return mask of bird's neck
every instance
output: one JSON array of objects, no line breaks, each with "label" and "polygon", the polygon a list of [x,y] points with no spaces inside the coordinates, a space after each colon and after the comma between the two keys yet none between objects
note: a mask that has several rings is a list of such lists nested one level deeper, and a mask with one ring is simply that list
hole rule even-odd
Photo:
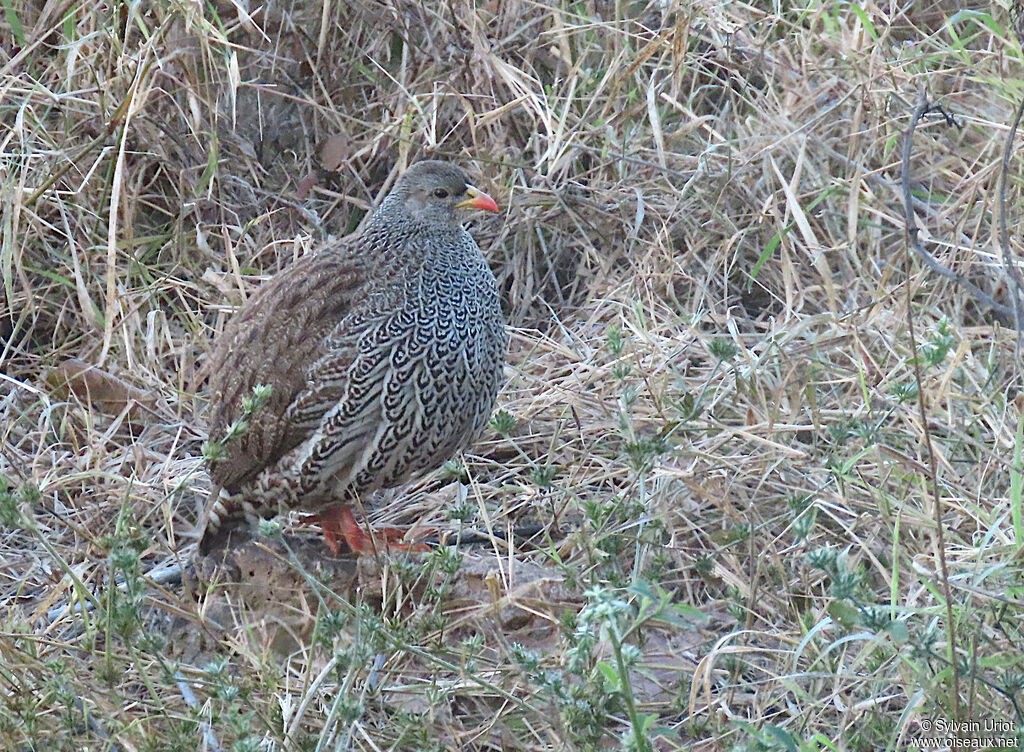
[{"label": "bird's neck", "polygon": [[396,240],[410,239],[419,236],[432,236],[439,239],[460,236],[463,229],[459,222],[441,222],[425,220],[409,213],[404,206],[404,198],[395,194],[389,194],[382,202],[374,213],[367,226],[367,232],[377,233],[384,232]]},{"label": "bird's neck", "polygon": [[398,221],[404,213],[402,209],[404,198],[394,193],[389,193],[383,200],[374,213],[371,219],[371,223],[375,221]]}]

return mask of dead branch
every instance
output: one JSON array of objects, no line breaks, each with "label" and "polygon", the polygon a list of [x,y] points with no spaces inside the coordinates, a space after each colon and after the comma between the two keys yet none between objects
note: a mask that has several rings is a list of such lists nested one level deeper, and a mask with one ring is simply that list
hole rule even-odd
[{"label": "dead branch", "polygon": [[956,122],[939,105],[929,102],[923,90],[919,98],[919,102],[913,113],[904,139],[901,172],[904,201],[905,220],[909,244],[927,267],[937,274],[959,285],[972,294],[977,300],[991,308],[1000,320],[1008,324],[1017,322],[1015,308],[999,303],[961,274],[943,265],[930,253],[926,250],[919,240],[911,193],[910,160],[914,133],[920,119],[929,112],[941,112],[949,124]]}]

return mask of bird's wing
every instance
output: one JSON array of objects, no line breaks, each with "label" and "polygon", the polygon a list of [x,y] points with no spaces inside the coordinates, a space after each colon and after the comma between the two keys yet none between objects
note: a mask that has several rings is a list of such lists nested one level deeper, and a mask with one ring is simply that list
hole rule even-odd
[{"label": "bird's wing", "polygon": [[[211,441],[222,441],[233,422],[244,416],[243,401],[258,384],[271,387],[268,402],[247,417],[248,428],[225,443],[222,457],[210,465],[212,482],[232,492],[302,442],[316,427],[306,422],[295,422],[290,407],[310,386],[310,368],[320,360],[332,331],[353,308],[363,302],[367,276],[358,249],[333,247],[301,258],[265,284],[236,313],[214,345],[209,362],[211,403],[209,424]],[[335,357],[336,368],[343,368],[343,354]]]}]

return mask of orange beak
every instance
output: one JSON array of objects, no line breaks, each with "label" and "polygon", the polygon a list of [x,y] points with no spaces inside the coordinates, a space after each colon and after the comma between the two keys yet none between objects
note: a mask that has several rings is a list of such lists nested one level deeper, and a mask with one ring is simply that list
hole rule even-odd
[{"label": "orange beak", "polygon": [[486,193],[478,189],[471,185],[467,185],[466,193],[471,197],[457,204],[455,208],[470,208],[498,212],[499,208],[495,201]]}]

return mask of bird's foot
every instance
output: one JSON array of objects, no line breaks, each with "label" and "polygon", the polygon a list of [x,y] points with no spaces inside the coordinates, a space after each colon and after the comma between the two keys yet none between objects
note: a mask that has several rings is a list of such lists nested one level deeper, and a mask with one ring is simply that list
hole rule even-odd
[{"label": "bird's foot", "polygon": [[357,522],[350,508],[345,506],[330,507],[319,514],[308,515],[308,519],[321,527],[327,546],[336,557],[341,552],[340,543],[343,539],[351,551],[357,555],[372,555],[379,551],[398,551],[425,552],[431,549],[426,544],[405,541],[405,532],[397,528],[390,527],[372,528],[368,531]]}]

